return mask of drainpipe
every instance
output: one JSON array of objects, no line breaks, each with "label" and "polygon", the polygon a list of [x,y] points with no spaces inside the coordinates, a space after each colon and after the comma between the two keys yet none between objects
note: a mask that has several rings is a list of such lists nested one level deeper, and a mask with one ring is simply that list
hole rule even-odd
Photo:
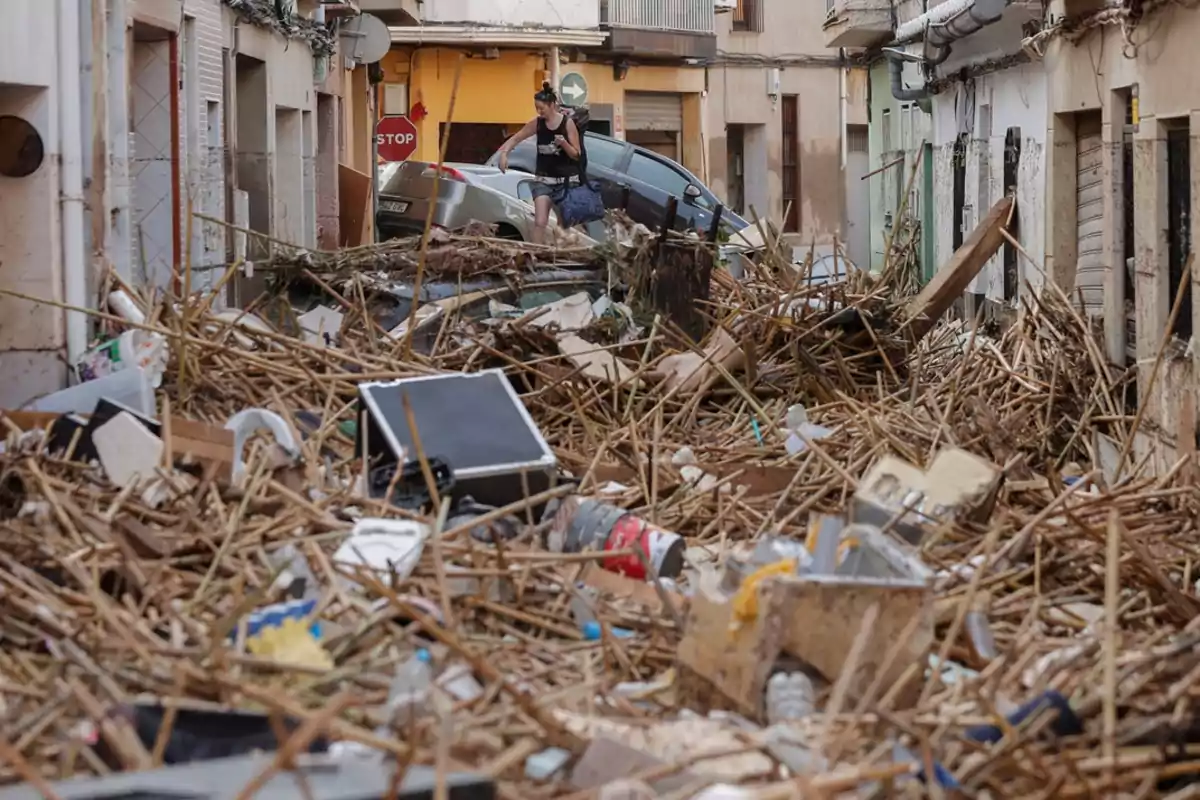
[{"label": "drainpipe", "polygon": [[893,97],[902,102],[910,102],[928,98],[932,93],[927,84],[913,89],[905,89],[902,79],[902,60],[920,60],[930,67],[940,64],[949,58],[952,44],[1001,19],[1004,10],[1011,0],[948,0],[932,10],[898,27],[893,45],[901,45],[924,38],[924,53],[922,57],[911,56],[899,50],[887,48]]},{"label": "drainpipe", "polygon": [[[903,65],[905,61],[910,61],[926,63],[925,59],[921,56],[890,48],[886,48],[885,53],[889,62],[891,91],[894,98],[901,102],[913,102],[926,99],[933,94],[927,83],[915,88],[905,88],[903,80]],[[949,53],[949,48],[945,48],[945,53],[940,60],[944,61]]]},{"label": "drainpipe", "polygon": [[106,197],[104,210],[106,230],[104,245],[106,260],[123,280],[132,281],[131,199],[129,165],[130,148],[129,55],[127,45],[127,26],[128,14],[126,0],[107,0],[106,69],[107,154]]},{"label": "drainpipe", "polygon": [[1010,0],[976,0],[964,11],[951,15],[940,21],[930,21],[925,36],[926,48],[949,47],[953,42],[967,37],[987,26],[1000,20]]},{"label": "drainpipe", "polygon": [[[89,202],[94,208],[94,187],[98,184],[95,174],[96,170],[95,145],[97,141],[93,128],[85,131],[89,122],[103,118],[96,107],[96,55],[94,34],[103,31],[102,27],[96,27],[92,0],[76,0],[79,7],[79,36],[81,91],[80,98],[81,120],[81,183],[88,188]],[[97,252],[95,222],[102,214],[90,214],[85,227],[85,253],[90,255]],[[103,59],[103,50],[99,57]]]},{"label": "drainpipe", "polygon": [[[80,15],[79,0],[58,0],[59,98],[60,206],[64,293],[65,303],[80,308],[88,307],[83,185],[82,144],[82,93],[80,45]],[[65,327],[68,363],[73,365],[86,349],[88,342],[87,315],[80,311],[65,311]]]},{"label": "drainpipe", "polygon": [[839,48],[839,90],[840,94],[839,103],[839,109],[841,136],[841,149],[840,160],[842,171],[846,169],[848,158],[848,140],[847,133],[848,111],[848,98],[846,57],[845,48]]},{"label": "drainpipe", "polygon": [[171,150],[170,170],[172,191],[171,200],[173,226],[172,251],[174,274],[172,282],[176,295],[182,295],[185,287],[183,276],[185,268],[184,247],[190,251],[191,242],[184,242],[185,235],[183,215],[181,162],[185,155],[182,150],[180,119],[181,64],[180,39],[183,33],[181,25],[181,31],[170,36],[168,44],[169,77],[170,144]]}]

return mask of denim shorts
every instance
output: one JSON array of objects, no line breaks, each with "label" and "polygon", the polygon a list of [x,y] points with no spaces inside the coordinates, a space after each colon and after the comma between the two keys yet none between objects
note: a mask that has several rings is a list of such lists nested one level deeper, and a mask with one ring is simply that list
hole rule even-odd
[{"label": "denim shorts", "polygon": [[547,183],[540,180],[534,180],[530,187],[531,194],[534,199],[541,197],[549,197],[555,205],[560,204],[564,198],[568,189],[572,186],[578,185],[578,179],[573,178],[561,182],[551,183]]}]

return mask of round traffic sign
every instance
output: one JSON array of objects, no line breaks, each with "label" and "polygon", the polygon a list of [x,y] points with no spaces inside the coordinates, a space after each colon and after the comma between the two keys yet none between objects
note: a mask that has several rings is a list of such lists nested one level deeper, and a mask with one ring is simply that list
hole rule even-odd
[{"label": "round traffic sign", "polygon": [[384,161],[393,162],[405,161],[412,157],[417,148],[418,136],[416,127],[408,117],[403,115],[393,115],[382,118],[377,125],[376,134],[378,154]]},{"label": "round traffic sign", "polygon": [[576,72],[568,72],[561,77],[560,81],[559,92],[564,105],[571,107],[577,107],[585,105],[588,99],[588,85],[584,76]]}]

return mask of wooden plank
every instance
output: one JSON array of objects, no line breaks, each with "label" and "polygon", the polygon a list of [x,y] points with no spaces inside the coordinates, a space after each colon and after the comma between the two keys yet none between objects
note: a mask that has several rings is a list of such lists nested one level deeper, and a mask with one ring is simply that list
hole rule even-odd
[{"label": "wooden plank", "polygon": [[233,431],[223,428],[172,416],[170,443],[172,459],[175,463],[196,461],[202,464],[216,463],[215,477],[219,482],[227,483],[232,480],[233,468],[236,457],[234,446],[235,437]]},{"label": "wooden plank", "polygon": [[908,318],[905,325],[915,339],[923,338],[963,292],[1004,242],[1002,231],[1006,226],[1014,199],[1006,196],[996,203],[950,260],[908,305]]},{"label": "wooden plank", "polygon": [[[2,410],[0,414],[21,430],[28,431],[45,428],[64,414],[53,412],[46,412],[11,410]],[[79,415],[85,418],[89,415]]]},{"label": "wooden plank", "polygon": [[371,176],[357,171],[345,164],[339,164],[338,176],[339,180],[341,245],[345,247],[352,247],[367,243],[371,202]]}]

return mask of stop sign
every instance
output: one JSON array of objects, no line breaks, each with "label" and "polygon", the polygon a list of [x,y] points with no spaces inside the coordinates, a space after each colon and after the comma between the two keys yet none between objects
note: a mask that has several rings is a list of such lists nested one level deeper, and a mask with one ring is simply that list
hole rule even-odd
[{"label": "stop sign", "polygon": [[398,162],[407,160],[412,156],[417,147],[417,128],[407,116],[398,115],[384,117],[378,122],[376,132],[378,156],[388,162]]}]

